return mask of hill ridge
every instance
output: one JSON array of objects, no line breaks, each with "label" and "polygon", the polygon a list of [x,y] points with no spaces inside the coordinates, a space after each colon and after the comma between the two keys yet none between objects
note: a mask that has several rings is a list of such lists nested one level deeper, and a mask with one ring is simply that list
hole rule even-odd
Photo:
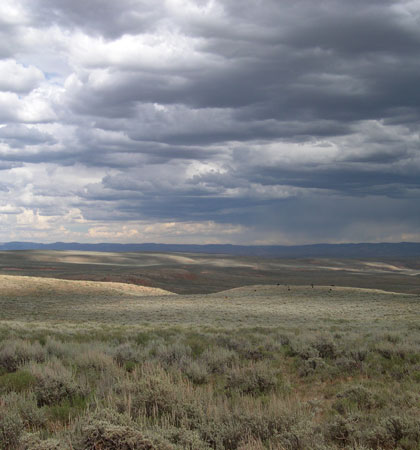
[{"label": "hill ridge", "polygon": [[168,252],[191,253],[223,254],[239,256],[284,257],[332,257],[355,258],[407,258],[420,257],[420,242],[378,243],[355,243],[329,244],[283,245],[244,245],[222,244],[177,244],[143,243],[138,244],[130,243],[126,244],[116,243],[89,243],[67,242],[44,243],[14,241],[10,242],[0,243],[0,251],[19,250],[67,250],[109,252]]}]

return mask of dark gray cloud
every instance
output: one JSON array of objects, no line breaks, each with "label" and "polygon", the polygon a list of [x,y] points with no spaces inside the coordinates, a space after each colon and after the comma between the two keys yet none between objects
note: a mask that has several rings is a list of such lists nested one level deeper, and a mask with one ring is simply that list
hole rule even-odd
[{"label": "dark gray cloud", "polygon": [[53,136],[47,133],[44,133],[35,128],[30,128],[25,125],[19,124],[8,124],[0,129],[0,142],[5,142],[12,147],[21,148],[26,146],[37,145],[41,144],[50,145],[56,143],[57,141]]},{"label": "dark gray cloud", "polygon": [[90,34],[103,36],[109,39],[117,38],[122,35],[128,33],[139,34],[154,28],[162,13],[161,1],[151,2],[144,0],[121,0],[117,2],[97,0],[92,0],[88,2],[81,0],[73,0],[69,2],[65,0],[26,0],[26,5],[38,22],[46,26],[53,24],[71,29],[79,29]]},{"label": "dark gray cloud", "polygon": [[0,45],[0,168],[2,175],[0,198],[7,218],[0,222],[0,234],[15,226],[28,238],[33,228],[37,234],[79,240],[106,238],[124,239],[117,226],[126,227],[127,239],[148,240],[149,225],[163,233],[190,222],[190,233],[211,233],[212,240],[243,242],[298,242],[420,239],[417,202],[420,194],[420,92],[417,85],[420,68],[420,6],[415,2],[393,0],[353,1],[266,0],[262,2],[244,1],[171,0],[152,2],[140,0],[98,1],[7,0],[0,15],[0,35],[8,36],[8,46]]}]

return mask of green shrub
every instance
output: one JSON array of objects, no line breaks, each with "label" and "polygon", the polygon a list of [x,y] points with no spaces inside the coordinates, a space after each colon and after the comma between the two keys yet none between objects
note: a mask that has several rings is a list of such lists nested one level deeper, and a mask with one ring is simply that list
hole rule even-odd
[{"label": "green shrub", "polygon": [[49,421],[60,422],[67,425],[71,420],[76,418],[85,410],[87,406],[87,402],[85,397],[75,396],[71,398],[64,398],[60,403],[56,404],[52,404],[48,406],[45,406],[43,410],[48,417]]},{"label": "green shrub", "polygon": [[123,366],[126,371],[131,373],[132,372],[134,371],[137,366],[137,363],[133,361],[126,361]]},{"label": "green shrub", "polygon": [[0,376],[0,392],[12,392],[10,391],[18,392],[27,391],[33,387],[36,382],[36,378],[29,372],[25,370],[17,370],[19,371],[3,374],[5,375]]},{"label": "green shrub", "polygon": [[208,336],[202,334],[196,333],[190,333],[185,340],[185,344],[191,349],[192,357],[196,358],[202,355],[202,354],[208,347],[209,343],[208,340]]},{"label": "green shrub", "polygon": [[136,344],[141,346],[145,346],[153,337],[153,334],[150,332],[138,332],[136,335],[135,340]]}]

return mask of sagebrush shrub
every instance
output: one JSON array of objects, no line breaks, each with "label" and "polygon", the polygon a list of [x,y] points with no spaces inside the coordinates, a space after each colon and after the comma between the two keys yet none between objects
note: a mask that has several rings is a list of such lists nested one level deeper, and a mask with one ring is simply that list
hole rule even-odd
[{"label": "sagebrush shrub", "polygon": [[129,426],[114,425],[104,421],[96,421],[87,425],[83,429],[82,445],[84,450],[165,450],[161,447],[157,447],[139,431]]},{"label": "sagebrush shrub", "polygon": [[353,373],[357,371],[360,371],[363,367],[361,362],[347,357],[343,356],[338,358],[335,361],[335,365],[339,370],[342,373]]},{"label": "sagebrush shrub", "polygon": [[319,353],[316,348],[304,342],[299,341],[295,341],[290,343],[287,349],[286,354],[287,356],[298,357],[301,359],[306,360],[313,358],[318,358],[320,357]]},{"label": "sagebrush shrub", "polygon": [[119,345],[113,349],[113,357],[116,362],[119,366],[123,366],[130,362],[135,364],[140,362],[142,358],[140,353],[138,349],[132,343],[126,342]]},{"label": "sagebrush shrub", "polygon": [[36,379],[36,383],[33,389],[39,406],[56,404],[65,399],[71,399],[77,396],[83,397],[87,392],[74,380],[73,373],[58,360],[52,360],[42,365],[34,363],[28,364],[26,368]]},{"label": "sagebrush shrub", "polygon": [[192,352],[190,347],[178,342],[171,344],[162,344],[158,346],[154,349],[154,356],[163,367],[176,366],[180,367],[186,364],[188,364],[191,359]]},{"label": "sagebrush shrub", "polygon": [[114,363],[113,357],[105,353],[102,349],[93,347],[91,348],[87,348],[81,353],[75,357],[74,361],[79,367],[83,368],[99,370],[111,370]]},{"label": "sagebrush shrub", "polygon": [[324,359],[335,359],[338,355],[338,351],[336,346],[334,342],[325,336],[321,336],[313,342],[312,341],[312,346],[317,350],[320,357]]},{"label": "sagebrush shrub", "polygon": [[200,424],[200,432],[202,437],[212,448],[219,449],[235,450],[244,445],[244,441],[253,442],[264,442],[267,446],[266,448],[294,450],[316,448],[315,444],[319,442],[318,433],[308,425],[306,419],[295,411],[287,411],[275,401],[262,408],[256,408],[250,409],[244,405],[233,410],[219,411]]},{"label": "sagebrush shrub", "polygon": [[200,359],[205,363],[208,368],[210,373],[216,373],[223,374],[230,368],[239,361],[238,355],[235,351],[226,349],[222,347],[216,347],[207,349],[203,352]]},{"label": "sagebrush shrub", "polygon": [[1,342],[0,347],[0,367],[4,368],[8,372],[13,372],[17,370],[19,366],[30,361],[41,362],[45,361],[46,357],[46,352],[39,342],[32,343],[29,341],[18,339],[14,339],[12,340],[6,340]]},{"label": "sagebrush shrub", "polygon": [[38,434],[26,433],[21,437],[19,444],[19,450],[71,450],[71,447],[56,439],[50,439],[42,440]]},{"label": "sagebrush shrub", "polygon": [[364,437],[370,448],[379,449],[397,449],[408,450],[420,448],[420,422],[418,418],[415,419],[403,416],[398,416],[394,415],[383,418],[377,425],[366,432]]},{"label": "sagebrush shrub", "polygon": [[162,431],[166,439],[173,444],[175,444],[178,448],[188,450],[210,450],[211,448],[208,443],[204,442],[201,437],[198,431],[181,428],[171,428]]},{"label": "sagebrush shrub", "polygon": [[13,450],[18,448],[20,437],[22,435],[24,428],[24,424],[21,418],[16,410],[12,409],[6,409],[4,404],[0,401],[0,448],[7,450]]},{"label": "sagebrush shrub", "polygon": [[266,366],[260,365],[253,365],[249,367],[237,367],[231,370],[227,376],[226,389],[231,392],[236,391],[240,393],[256,395],[264,394],[274,390],[277,385],[277,373],[273,370]]},{"label": "sagebrush shrub", "polygon": [[326,438],[334,443],[340,447],[346,447],[353,442],[356,429],[357,420],[352,417],[344,417],[340,416],[335,418],[327,423],[325,433]]},{"label": "sagebrush shrub", "polygon": [[257,361],[263,359],[267,354],[266,349],[261,345],[257,345],[242,337],[234,337],[224,336],[219,338],[218,343],[227,349],[235,351],[241,358]]},{"label": "sagebrush shrub", "polygon": [[182,371],[187,377],[193,383],[198,385],[207,383],[209,379],[209,371],[208,366],[204,363],[200,361],[191,361],[183,367]]},{"label": "sagebrush shrub", "polygon": [[13,410],[18,413],[26,428],[39,428],[45,425],[46,422],[45,411],[38,407],[36,398],[33,392],[19,394],[12,392],[4,396],[3,396],[1,400],[4,407],[8,410]]},{"label": "sagebrush shrub", "polygon": [[322,358],[318,357],[309,357],[311,358],[304,359],[298,364],[299,368],[298,372],[299,376],[304,377],[306,377],[315,374],[318,370],[318,372],[326,367],[326,363],[325,362]]},{"label": "sagebrush shrub", "polygon": [[357,406],[357,408],[362,409],[369,410],[375,407],[376,403],[375,398],[372,392],[366,388],[360,385],[356,385],[348,388],[341,392],[337,394],[337,401],[332,405],[336,410],[343,414],[348,407]]},{"label": "sagebrush shrub", "polygon": [[77,346],[71,344],[66,342],[61,341],[51,337],[47,337],[45,341],[44,348],[48,355],[49,356],[53,356],[62,359],[73,359],[73,358],[77,352],[76,348]]}]

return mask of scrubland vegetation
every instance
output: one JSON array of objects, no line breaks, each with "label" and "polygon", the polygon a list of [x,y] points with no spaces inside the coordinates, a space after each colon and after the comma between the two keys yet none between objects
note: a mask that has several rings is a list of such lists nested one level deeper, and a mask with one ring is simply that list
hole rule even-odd
[{"label": "scrubland vegetation", "polygon": [[[3,299],[0,327],[0,448],[5,449],[284,449],[420,449],[420,297],[351,289],[266,287],[255,286],[201,297],[166,296],[123,301],[119,298],[97,305],[99,321],[91,321],[95,311],[92,297],[86,300],[86,321],[82,323],[84,312],[82,299],[66,300],[68,309],[61,308],[59,295],[53,303],[48,296],[33,297],[33,318],[29,316],[30,302],[28,297],[13,320],[3,306],[12,303],[12,296]],[[173,324],[168,317],[167,309],[173,313]],[[121,313],[116,310],[117,300],[121,306]]]}]

